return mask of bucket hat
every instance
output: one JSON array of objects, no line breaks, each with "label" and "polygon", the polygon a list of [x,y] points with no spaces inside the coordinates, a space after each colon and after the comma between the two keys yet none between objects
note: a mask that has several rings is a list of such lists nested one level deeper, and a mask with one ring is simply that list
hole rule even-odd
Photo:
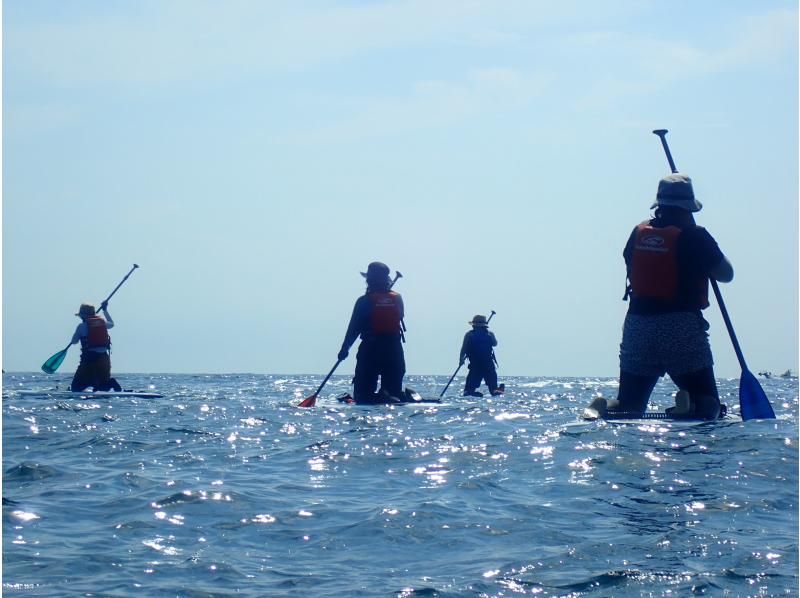
[{"label": "bucket hat", "polygon": [[390,270],[388,266],[382,262],[374,261],[369,264],[366,272],[361,272],[361,275],[370,280],[382,280],[389,277],[390,273]]},{"label": "bucket hat", "polygon": [[651,209],[661,206],[672,206],[679,207],[691,212],[699,212],[702,208],[702,203],[695,198],[691,178],[686,175],[678,173],[673,173],[663,178],[659,181],[656,201],[651,205]]},{"label": "bucket hat", "polygon": [[488,322],[486,316],[482,315],[475,315],[472,320],[468,323],[475,327],[488,327]]},{"label": "bucket hat", "polygon": [[95,313],[95,308],[93,305],[84,303],[80,305],[79,311],[75,315],[83,318],[86,317],[94,316],[96,312]]}]

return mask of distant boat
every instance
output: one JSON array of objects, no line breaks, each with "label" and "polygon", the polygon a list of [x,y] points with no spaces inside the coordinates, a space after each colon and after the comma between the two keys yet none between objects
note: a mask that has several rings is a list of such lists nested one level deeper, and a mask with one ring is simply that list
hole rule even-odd
[{"label": "distant boat", "polygon": [[770,378],[774,375],[769,371],[762,371],[764,372],[759,372],[758,375],[769,379]]},{"label": "distant boat", "polygon": [[790,369],[787,369],[782,375],[781,373],[781,378],[792,378],[797,377],[793,375]]}]

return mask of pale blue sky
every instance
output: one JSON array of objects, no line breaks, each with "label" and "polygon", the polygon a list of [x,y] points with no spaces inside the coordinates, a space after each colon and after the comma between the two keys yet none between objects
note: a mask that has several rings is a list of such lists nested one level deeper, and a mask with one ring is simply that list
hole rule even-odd
[{"label": "pale blue sky", "polygon": [[[620,334],[625,311],[622,249],[632,226],[647,217],[659,178],[670,172],[654,129],[665,127],[678,168],[692,177],[705,209],[697,215],[735,266],[736,278],[721,288],[751,370],[798,368],[798,9],[795,1],[437,1],[349,2],[4,0],[3,13],[3,366],[7,371],[32,370],[67,343],[78,321],[73,315],[82,301],[100,302],[135,262],[141,266],[112,301],[115,372],[220,372],[325,373],[334,362],[368,261],[381,260],[405,275],[396,288],[406,299],[408,373],[451,374],[469,318],[494,309],[501,375],[617,375]],[[739,368],[715,303],[707,311],[719,376],[738,376]],[[71,375],[80,352],[74,347],[59,373]],[[351,373],[356,359],[351,356],[338,373]]]}]

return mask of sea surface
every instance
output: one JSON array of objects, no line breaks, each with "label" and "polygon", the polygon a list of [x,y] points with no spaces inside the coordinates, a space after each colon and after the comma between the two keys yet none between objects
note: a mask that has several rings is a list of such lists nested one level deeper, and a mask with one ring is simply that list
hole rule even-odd
[{"label": "sea surface", "polygon": [[[578,422],[583,409],[596,395],[616,396],[615,379],[502,377],[506,396],[482,399],[457,397],[464,378],[457,378],[442,404],[361,407],[337,403],[334,396],[349,389],[348,377],[332,377],[313,409],[296,406],[316,389],[323,376],[117,374],[124,388],[162,392],[159,399],[22,397],[17,391],[68,386],[69,374],[5,373],[2,392],[3,530],[2,590],[4,596],[381,596],[412,597],[509,596],[798,596],[798,380],[761,379],[778,419],[743,423],[738,415],[738,379],[718,381],[732,416],[717,423],[628,425]],[[408,376],[405,384],[427,396],[438,396],[449,376]],[[658,384],[650,404],[662,409],[672,404],[673,386],[667,381]]]}]

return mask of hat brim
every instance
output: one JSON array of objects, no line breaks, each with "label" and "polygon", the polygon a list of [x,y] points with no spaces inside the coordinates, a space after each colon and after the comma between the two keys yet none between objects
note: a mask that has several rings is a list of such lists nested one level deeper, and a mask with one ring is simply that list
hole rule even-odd
[{"label": "hat brim", "polygon": [[488,322],[473,322],[471,321],[467,323],[473,326],[483,327],[487,327],[489,326]]},{"label": "hat brim", "polygon": [[691,212],[699,212],[702,208],[702,203],[696,199],[681,199],[657,198],[655,202],[651,205],[651,209],[654,209],[660,206],[672,206],[681,208]]}]

